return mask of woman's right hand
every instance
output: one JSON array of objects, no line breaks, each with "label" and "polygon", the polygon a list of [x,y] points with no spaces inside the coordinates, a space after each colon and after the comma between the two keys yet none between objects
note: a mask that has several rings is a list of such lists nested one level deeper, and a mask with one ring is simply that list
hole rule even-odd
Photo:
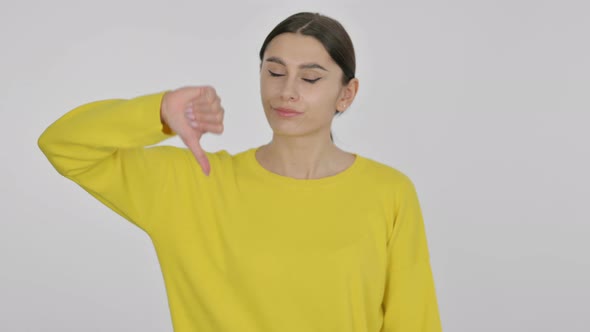
[{"label": "woman's right hand", "polygon": [[210,164],[205,153],[200,144],[200,140],[203,134],[208,132],[218,134],[223,132],[223,124],[224,110],[221,106],[221,101],[213,87],[207,86],[188,86],[169,91],[164,94],[161,105],[161,121],[165,125],[172,131],[178,135],[193,154],[205,174],[209,176],[210,170]]}]

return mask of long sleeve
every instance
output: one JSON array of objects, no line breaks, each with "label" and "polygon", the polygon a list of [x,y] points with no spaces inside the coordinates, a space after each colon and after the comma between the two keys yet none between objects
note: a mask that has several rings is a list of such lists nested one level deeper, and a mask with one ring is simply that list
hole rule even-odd
[{"label": "long sleeve", "polygon": [[38,139],[38,145],[50,162],[59,173],[75,182],[92,195],[117,213],[147,232],[150,226],[148,219],[150,207],[157,204],[157,194],[161,192],[174,159],[182,158],[178,148],[163,146],[145,148],[171,137],[175,134],[165,131],[160,119],[160,105],[165,91],[129,99],[113,99],[97,101],[82,105],[68,112],[48,127]]},{"label": "long sleeve", "polygon": [[384,320],[382,332],[438,332],[442,330],[439,314],[434,282],[429,259],[429,253],[424,223],[418,198],[413,184],[409,178],[405,177],[398,187],[395,209],[394,225],[388,241],[387,252],[388,265],[385,292],[383,302]]}]

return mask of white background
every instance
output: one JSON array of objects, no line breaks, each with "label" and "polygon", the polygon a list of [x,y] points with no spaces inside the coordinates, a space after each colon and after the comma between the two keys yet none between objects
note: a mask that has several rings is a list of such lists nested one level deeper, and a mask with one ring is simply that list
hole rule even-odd
[{"label": "white background", "polygon": [[[590,325],[589,307],[590,163],[590,4],[586,1],[421,1],[361,2],[265,1],[228,3],[208,1],[51,1],[3,1],[0,10],[1,209],[0,250],[0,331],[172,331],[164,285],[156,255],[148,235],[101,204],[75,184],[60,176],[44,157],[35,142],[45,128],[70,109],[87,102],[110,98],[128,98],[185,85],[212,84],[221,96],[226,113],[225,135],[205,137],[204,146],[210,151],[225,149],[232,153],[269,142],[271,132],[262,112],[259,93],[258,50],[269,31],[285,17],[300,11],[317,11],[339,20],[351,34],[356,50],[360,91],[348,113],[335,119],[334,132],[337,145],[400,169],[412,178],[419,192],[424,214],[444,331],[586,331]],[[175,137],[164,144],[182,145]]]}]

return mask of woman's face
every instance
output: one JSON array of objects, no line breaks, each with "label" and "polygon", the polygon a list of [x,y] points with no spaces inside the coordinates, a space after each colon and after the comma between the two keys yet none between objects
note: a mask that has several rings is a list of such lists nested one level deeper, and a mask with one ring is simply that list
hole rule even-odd
[{"label": "woman's face", "polygon": [[[261,98],[266,117],[275,135],[288,136],[329,136],[332,120],[336,109],[343,110],[341,98],[345,90],[341,82],[343,73],[339,66],[334,62],[321,43],[313,37],[292,33],[284,33],[275,37],[267,46],[261,64],[260,78]],[[291,110],[298,113],[281,112],[280,109]]]}]

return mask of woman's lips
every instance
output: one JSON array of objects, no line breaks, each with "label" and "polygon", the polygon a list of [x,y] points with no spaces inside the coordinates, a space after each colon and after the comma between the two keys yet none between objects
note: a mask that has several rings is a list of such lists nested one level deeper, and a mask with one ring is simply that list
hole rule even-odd
[{"label": "woman's lips", "polygon": [[282,108],[275,108],[274,111],[279,115],[282,117],[291,118],[289,117],[294,117],[298,115],[302,114],[302,112],[298,112],[294,110],[290,109]]}]

